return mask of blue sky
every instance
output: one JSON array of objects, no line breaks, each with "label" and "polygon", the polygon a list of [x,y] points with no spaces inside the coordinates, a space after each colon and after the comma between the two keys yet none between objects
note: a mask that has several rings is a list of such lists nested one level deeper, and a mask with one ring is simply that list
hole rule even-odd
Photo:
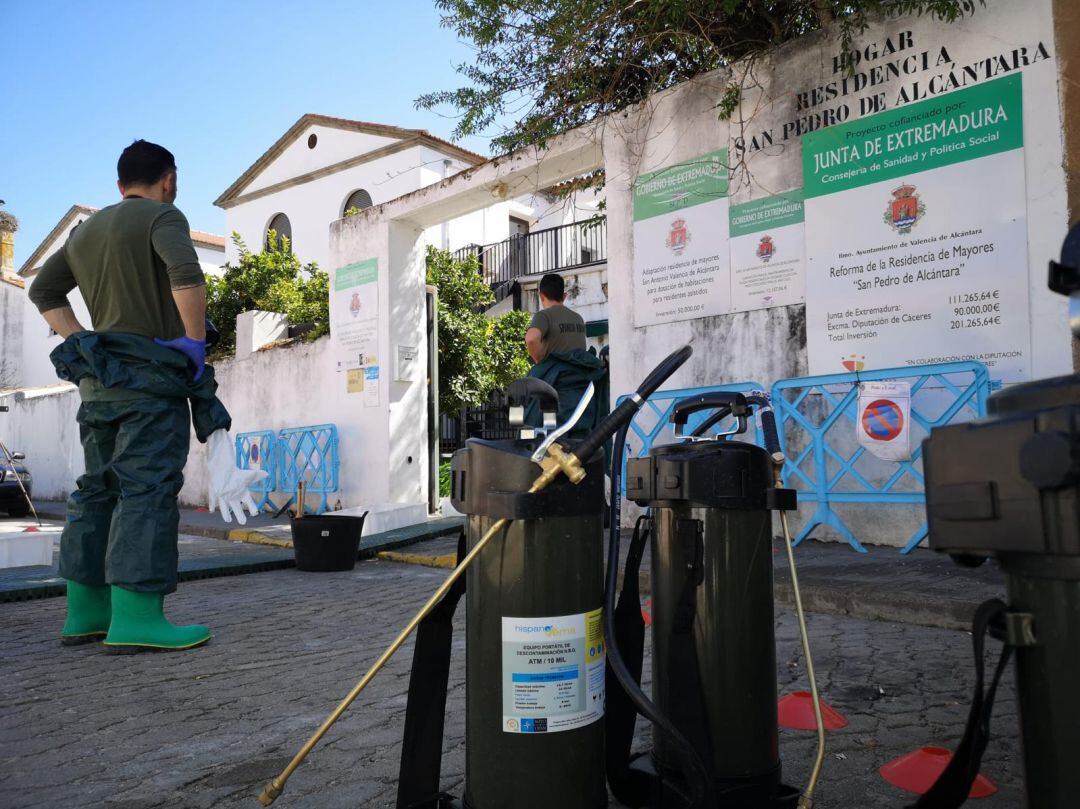
[{"label": "blue sky", "polygon": [[[180,171],[178,203],[194,228],[224,235],[224,212],[211,202],[304,113],[312,112],[415,128],[448,138],[456,121],[443,115],[414,109],[413,101],[422,92],[460,86],[454,65],[471,59],[472,50],[439,24],[439,14],[430,0],[307,0],[303,2],[232,0],[140,0],[0,0],[3,23],[5,88],[0,116],[0,197],[21,222],[14,249],[17,268],[74,202],[100,207],[116,200],[115,163],[123,147],[139,136],[162,144],[175,153]],[[487,155],[488,139],[474,138],[461,144]]]}]

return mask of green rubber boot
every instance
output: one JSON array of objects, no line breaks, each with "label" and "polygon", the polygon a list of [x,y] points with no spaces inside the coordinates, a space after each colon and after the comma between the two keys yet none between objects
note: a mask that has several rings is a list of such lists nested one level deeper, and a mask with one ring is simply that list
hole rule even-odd
[{"label": "green rubber boot", "polygon": [[206,643],[212,637],[209,628],[202,625],[177,626],[170,623],[163,614],[163,594],[136,592],[112,586],[112,619],[104,642],[107,652],[121,654],[145,651],[175,651],[193,648]]},{"label": "green rubber boot", "polygon": [[67,615],[61,636],[61,643],[66,646],[74,646],[102,640],[108,632],[111,617],[110,590],[108,586],[89,586],[68,579],[67,586]]}]

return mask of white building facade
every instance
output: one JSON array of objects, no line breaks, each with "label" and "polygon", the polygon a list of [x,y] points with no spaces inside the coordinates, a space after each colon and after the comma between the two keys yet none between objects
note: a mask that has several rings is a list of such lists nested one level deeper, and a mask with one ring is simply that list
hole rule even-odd
[{"label": "white building facade", "polygon": [[[491,196],[535,194],[601,168],[605,175],[608,240],[606,281],[601,285],[611,332],[611,399],[632,392],[652,367],[675,348],[692,342],[695,353],[666,384],[672,390],[750,382],[768,387],[777,380],[808,376],[813,362],[808,321],[821,322],[830,277],[821,238],[829,236],[828,250],[845,250],[872,231],[882,242],[880,253],[904,249],[882,212],[901,177],[875,196],[872,205],[849,203],[845,217],[822,218],[823,194],[807,195],[805,238],[784,248],[803,257],[806,295],[759,306],[735,304],[728,195],[733,209],[812,185],[821,166],[810,135],[823,127],[824,113],[803,109],[837,79],[841,41],[835,30],[794,41],[754,64],[743,102],[731,122],[718,122],[716,100],[749,69],[744,63],[680,84],[636,107],[553,139],[539,156],[531,150],[508,155],[333,226],[333,249],[338,267],[360,260],[377,263],[380,301],[379,356],[394,356],[400,346],[423,345],[415,320],[399,315],[421,311],[423,288],[417,285],[420,234],[446,220],[486,207]],[[1019,215],[1010,221],[1021,233],[1009,247],[1019,259],[993,268],[1026,292],[1009,338],[1029,348],[1026,378],[1040,378],[1072,372],[1072,344],[1065,299],[1046,288],[1046,261],[1057,253],[1069,221],[1067,180],[1075,175],[1075,157],[1065,153],[1062,94],[1068,86],[1050,0],[1018,4],[989,0],[987,9],[946,29],[930,18],[906,16],[877,21],[857,40],[863,45],[902,42],[934,57],[912,58],[884,90],[853,85],[850,98],[828,102],[856,124],[864,116],[916,127],[904,115],[946,115],[974,91],[997,94],[1014,124],[1011,158],[1021,170],[1010,178]],[[389,474],[351,467],[364,488],[406,501],[421,499],[428,469],[409,460],[423,456],[426,391],[420,375],[402,379],[378,376],[380,400],[387,409],[358,427],[360,442],[389,458]],[[692,243],[673,221],[669,232],[649,231],[651,212],[634,209],[651,185],[689,195],[666,178],[695,179],[724,164],[722,193],[705,186],[700,204],[717,206],[723,213],[693,225]],[[961,213],[996,214],[998,199],[988,195],[984,205],[951,206],[941,188],[971,193],[961,182],[946,185],[947,173],[916,178],[928,191],[928,218],[919,237],[939,235],[950,247],[941,260],[968,248],[957,240],[996,230],[966,229],[954,224]],[[887,508],[856,503],[838,514],[863,541],[902,546],[926,518],[922,506],[893,503]],[[646,271],[661,265],[676,274],[690,263],[677,264],[688,243],[703,252],[690,272],[716,280],[702,306],[663,310],[652,296],[693,284],[651,289]],[[869,305],[893,305],[893,288],[869,293]],[[949,353],[951,341],[932,332],[927,318],[920,318],[922,331]],[[856,431],[845,431],[835,445],[846,454]],[[978,163],[965,167],[969,184],[978,179]],[[836,538],[831,528],[818,527],[816,538]],[[948,86],[942,76],[957,81],[966,76],[971,85]],[[811,520],[812,501],[795,521]],[[889,76],[877,63],[862,69]],[[347,393],[345,378],[328,384]],[[830,360],[840,366],[845,357],[838,349]],[[961,277],[942,273],[929,279]]]},{"label": "white building facade", "polygon": [[[376,206],[482,163],[485,158],[418,130],[310,114],[303,116],[214,201],[226,211],[226,260],[235,263],[240,253],[231,236],[236,233],[251,252],[263,250],[270,228],[289,237],[292,251],[304,262],[315,262],[323,269],[330,269],[329,231],[331,223],[346,216],[346,212]],[[493,197],[491,207],[448,222],[425,232],[425,243],[452,250],[468,245],[498,241],[508,236],[512,213],[532,214],[519,206]]]},{"label": "white building facade", "polygon": [[[61,341],[40,316],[24,293],[22,300],[22,334],[20,358],[15,381],[20,387],[39,387],[58,383],[48,355]],[[47,259],[59,250],[76,227],[100,209],[78,204],[70,208],[19,269],[18,274],[27,289]],[[192,230],[191,235],[200,265],[205,273],[218,274],[225,260],[225,238],[218,235]],[[75,315],[82,324],[89,327],[92,322],[83,298],[76,287],[68,297]]]}]

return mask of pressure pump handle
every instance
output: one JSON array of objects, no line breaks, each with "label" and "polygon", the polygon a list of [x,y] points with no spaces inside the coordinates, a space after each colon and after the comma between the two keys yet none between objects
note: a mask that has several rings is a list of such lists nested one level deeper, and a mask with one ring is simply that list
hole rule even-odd
[{"label": "pressure pump handle", "polygon": [[767,450],[776,462],[783,463],[785,457],[779,440],[774,411],[769,407],[761,410],[760,415],[765,446]]},{"label": "pressure pump handle", "polygon": [[572,452],[583,464],[612,437],[622,425],[628,424],[641,406],[692,354],[692,347],[688,344],[673,352],[655,367],[633,395],[626,399],[600,422],[586,438],[573,448]]},{"label": "pressure pump handle", "polygon": [[742,393],[727,391],[711,391],[682,399],[677,402],[673,409],[671,420],[677,427],[686,424],[689,416],[693,413],[708,409],[721,409],[725,411],[725,415],[746,416],[749,410],[746,398]]},{"label": "pressure pump handle", "polygon": [[753,391],[747,398],[747,402],[752,406],[756,407],[760,418],[765,447],[772,457],[774,464],[778,467],[783,465],[786,459],[779,439],[777,425],[769,394],[764,391]]},{"label": "pressure pump handle", "polygon": [[542,411],[557,411],[559,406],[559,399],[557,390],[548,383],[533,377],[524,377],[514,381],[507,387],[506,398],[509,405],[514,406],[525,407],[531,399],[536,399]]},{"label": "pressure pump handle", "polygon": [[675,435],[681,437],[689,417],[692,413],[713,408],[713,413],[693,430],[691,437],[696,438],[704,436],[718,423],[729,416],[735,416],[738,421],[736,433],[745,433],[747,416],[750,411],[745,397],[740,393],[728,391],[711,391],[679,400],[674,406],[671,420],[675,427]]}]

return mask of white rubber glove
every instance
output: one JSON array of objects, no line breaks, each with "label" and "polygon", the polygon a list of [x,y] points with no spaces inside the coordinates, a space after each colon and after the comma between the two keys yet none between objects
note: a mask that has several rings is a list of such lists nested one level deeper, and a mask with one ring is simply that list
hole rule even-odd
[{"label": "white rubber glove", "polygon": [[207,442],[207,461],[209,477],[208,503],[211,513],[217,508],[225,522],[230,522],[233,515],[241,525],[246,525],[245,506],[253,517],[259,512],[249,489],[267,476],[267,472],[257,469],[243,470],[236,467],[234,443],[225,429],[219,429],[210,435]]}]

